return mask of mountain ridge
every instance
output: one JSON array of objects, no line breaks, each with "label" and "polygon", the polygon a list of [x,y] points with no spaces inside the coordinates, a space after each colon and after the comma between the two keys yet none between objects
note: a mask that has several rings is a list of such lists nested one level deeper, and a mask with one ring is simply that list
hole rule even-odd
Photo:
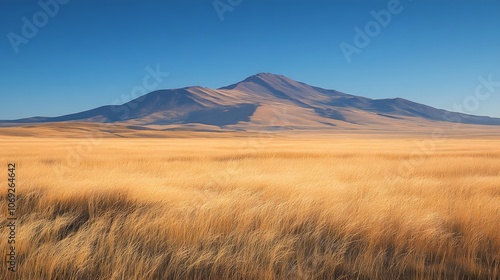
[{"label": "mountain ridge", "polygon": [[136,126],[182,126],[203,125],[230,130],[308,129],[322,129],[385,126],[389,129],[403,125],[408,126],[425,124],[430,125],[435,122],[458,123],[477,125],[500,125],[500,119],[488,117],[470,115],[443,110],[401,98],[375,99],[353,95],[334,90],[317,87],[299,82],[282,75],[267,73],[259,73],[234,84],[216,89],[197,86],[193,86],[176,89],[167,89],[154,91],[121,105],[108,105],[72,114],[55,117],[36,117],[14,120],[0,121],[1,124],[17,125],[22,124],[67,122],[89,122],[118,123]]}]

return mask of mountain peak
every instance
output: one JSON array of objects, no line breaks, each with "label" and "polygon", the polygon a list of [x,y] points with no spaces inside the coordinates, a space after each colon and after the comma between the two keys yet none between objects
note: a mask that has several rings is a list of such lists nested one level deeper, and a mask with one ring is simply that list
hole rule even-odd
[{"label": "mountain peak", "polygon": [[351,128],[361,126],[381,126],[386,129],[392,124],[396,127],[410,125],[418,121],[432,125],[436,122],[460,122],[466,124],[500,125],[500,119],[475,116],[449,112],[400,98],[386,99],[370,99],[312,86],[277,74],[263,72],[251,76],[242,81],[219,90],[195,86],[169,90],[158,90],[121,105],[105,106],[82,112],[58,117],[42,117],[0,122],[0,124],[14,124],[73,121],[96,122],[117,122],[138,125],[186,125],[199,124],[215,126],[226,129],[269,129],[273,127],[270,123],[276,113],[289,112],[290,116],[286,117],[286,122],[294,129],[331,129],[335,127]]},{"label": "mountain peak", "polygon": [[297,82],[293,80],[282,75],[270,73],[262,72],[248,77],[240,82],[221,88],[219,89],[223,89],[228,90],[234,89],[243,84],[253,83],[254,84],[267,84],[271,85],[279,83],[285,83],[292,84],[290,83],[295,83]]},{"label": "mountain peak", "polygon": [[287,78],[282,75],[270,73],[264,72],[260,72],[262,73],[258,73],[250,77],[256,77],[264,79],[268,79],[283,78]]},{"label": "mountain peak", "polygon": [[273,82],[280,81],[295,82],[295,81],[289,78],[279,74],[267,73],[263,72],[251,76],[244,80],[245,81],[249,80],[249,81],[257,79],[261,79],[260,80],[273,83]]}]

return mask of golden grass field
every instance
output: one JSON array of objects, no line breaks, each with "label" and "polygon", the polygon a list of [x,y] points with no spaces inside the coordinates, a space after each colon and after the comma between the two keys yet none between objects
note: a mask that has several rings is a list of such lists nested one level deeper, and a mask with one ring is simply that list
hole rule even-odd
[{"label": "golden grass field", "polygon": [[[414,137],[355,136],[344,135],[335,137],[291,136],[262,137],[133,139],[113,138],[96,140],[22,137],[1,137],[0,144],[2,198],[0,204],[0,218],[6,220],[7,210],[6,195],[7,163],[17,163],[18,224],[16,246],[18,257],[18,270],[15,274],[7,271],[4,262],[0,269],[0,279],[500,279],[500,137],[447,139],[435,144],[435,149],[417,157],[419,149]],[[5,256],[7,249],[7,230],[4,226],[0,231],[0,253]]]}]

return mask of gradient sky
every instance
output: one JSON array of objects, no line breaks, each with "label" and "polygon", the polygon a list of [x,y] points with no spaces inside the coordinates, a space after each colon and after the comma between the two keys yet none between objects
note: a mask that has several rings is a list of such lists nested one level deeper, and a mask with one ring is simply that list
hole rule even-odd
[{"label": "gradient sky", "polygon": [[[170,73],[158,88],[176,88],[195,85],[217,88],[234,83],[259,72],[278,73],[309,84],[373,98],[401,97],[444,109],[453,109],[454,105],[470,99],[479,83],[478,77],[492,75],[493,80],[500,82],[500,0],[450,0],[446,1],[418,0],[400,0],[401,13],[392,15],[390,23],[380,31],[360,53],[352,55],[352,61],[348,64],[339,46],[343,41],[354,46],[355,26],[363,29],[373,18],[370,12],[385,9],[390,1],[369,0],[361,1],[352,0],[338,1],[284,0],[280,1],[244,0],[231,11],[225,12],[222,22],[213,5],[213,0],[136,0],[71,0],[49,19],[27,43],[18,45],[19,53],[15,52],[9,38],[12,33],[22,36],[23,16],[33,23],[33,17],[43,10],[37,1],[1,0],[0,5],[0,60],[1,64],[0,87],[0,119],[11,119],[34,116],[58,116],[113,103],[122,96],[129,96],[133,88],[141,85],[148,66]],[[500,116],[500,86],[488,99],[479,101],[475,110],[464,112],[480,115]],[[237,0],[219,0],[223,3],[237,3]]]}]

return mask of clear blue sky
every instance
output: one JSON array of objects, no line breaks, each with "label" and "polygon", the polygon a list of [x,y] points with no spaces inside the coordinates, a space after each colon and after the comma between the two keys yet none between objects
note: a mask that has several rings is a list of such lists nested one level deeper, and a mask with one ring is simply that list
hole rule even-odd
[{"label": "clear blue sky", "polygon": [[[239,81],[250,75],[260,72],[278,73],[314,85],[372,98],[401,97],[445,109],[451,109],[473,95],[480,76],[492,75],[494,81],[500,82],[500,0],[450,0],[446,1],[418,0],[399,0],[403,10],[392,18],[360,53],[351,55],[352,61],[348,63],[339,46],[343,42],[354,45],[355,27],[363,29],[373,18],[370,12],[385,9],[391,0],[339,1],[284,0],[280,1],[245,0],[225,13],[222,22],[213,4],[213,0],[84,0],[71,0],[60,8],[33,37],[18,45],[18,54],[14,50],[8,34],[22,36],[23,17],[43,23],[43,10],[37,1],[2,0],[0,6],[0,61],[1,65],[0,86],[0,119],[12,119],[33,116],[54,116],[76,112],[112,103],[140,84],[147,73],[145,67],[160,65],[160,70],[171,73],[158,88],[174,88],[197,85],[217,88]],[[500,117],[500,86],[487,100],[480,101],[474,114]],[[237,4],[238,0],[219,0],[223,3]]]}]

